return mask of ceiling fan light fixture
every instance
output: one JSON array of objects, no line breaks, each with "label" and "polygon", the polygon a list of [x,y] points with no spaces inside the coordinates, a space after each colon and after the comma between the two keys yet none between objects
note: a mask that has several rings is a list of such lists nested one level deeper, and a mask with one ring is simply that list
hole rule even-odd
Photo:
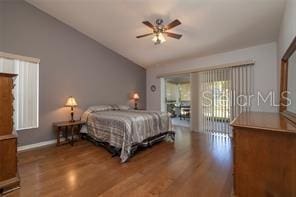
[{"label": "ceiling fan light fixture", "polygon": [[[163,43],[167,40],[166,39],[165,36],[169,37],[172,38],[177,39],[179,40],[182,36],[182,34],[178,34],[171,32],[167,32],[167,30],[169,30],[181,24],[181,22],[177,19],[176,19],[168,24],[167,25],[163,25],[163,20],[161,19],[157,19],[155,23],[155,25],[148,21],[143,21],[142,23],[151,29],[152,31],[151,33],[143,34],[135,37],[138,38],[142,38],[148,36],[153,35],[152,41],[153,41],[155,45]],[[164,37],[164,33],[165,35]]]},{"label": "ceiling fan light fixture", "polygon": [[162,33],[158,33],[153,36],[152,40],[154,43],[155,44],[160,44],[165,42],[166,40],[163,34]]}]

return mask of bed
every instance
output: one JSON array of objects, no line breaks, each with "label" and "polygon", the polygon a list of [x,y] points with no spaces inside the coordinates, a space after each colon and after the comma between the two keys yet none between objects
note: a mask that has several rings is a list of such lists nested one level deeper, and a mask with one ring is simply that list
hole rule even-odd
[{"label": "bed", "polygon": [[133,156],[137,149],[144,147],[151,146],[155,143],[167,139],[173,142],[175,133],[171,130],[171,120],[167,113],[152,111],[136,110],[132,110],[125,106],[115,105],[106,105],[102,106],[94,106],[87,109],[82,116],[82,120],[86,121],[86,125],[80,130],[86,137],[88,139],[95,143],[104,147],[115,156],[120,156],[121,162],[126,162],[129,158]]}]

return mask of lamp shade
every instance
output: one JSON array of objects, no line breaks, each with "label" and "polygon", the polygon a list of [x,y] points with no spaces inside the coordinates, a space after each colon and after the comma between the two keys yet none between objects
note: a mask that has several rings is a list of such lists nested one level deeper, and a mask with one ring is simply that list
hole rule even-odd
[{"label": "lamp shade", "polygon": [[134,93],[133,95],[133,99],[137,100],[141,98],[140,97],[138,93]]},{"label": "lamp shade", "polygon": [[78,105],[74,97],[70,96],[67,100],[66,104],[64,105],[67,107],[76,107]]}]

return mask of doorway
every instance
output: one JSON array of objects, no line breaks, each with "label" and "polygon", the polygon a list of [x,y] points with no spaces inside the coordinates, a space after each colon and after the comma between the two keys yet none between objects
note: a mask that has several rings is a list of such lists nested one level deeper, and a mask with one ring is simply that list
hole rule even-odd
[{"label": "doorway", "polygon": [[174,127],[175,126],[190,127],[191,117],[191,91],[190,74],[184,74],[180,75],[167,77],[162,80],[163,85],[162,92],[163,97],[161,105],[162,105],[162,109],[169,114],[172,119],[172,123]]}]

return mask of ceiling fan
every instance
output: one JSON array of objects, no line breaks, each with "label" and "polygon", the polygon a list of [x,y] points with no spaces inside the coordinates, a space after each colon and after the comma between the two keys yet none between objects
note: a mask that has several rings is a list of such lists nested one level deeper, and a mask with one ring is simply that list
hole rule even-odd
[{"label": "ceiling fan", "polygon": [[151,33],[140,35],[135,38],[140,38],[152,35],[154,35],[152,40],[156,45],[165,42],[166,40],[164,36],[165,35],[176,39],[180,39],[182,36],[181,34],[177,34],[169,32],[166,31],[169,30],[181,24],[181,22],[177,19],[173,21],[167,25],[163,25],[163,20],[161,19],[157,19],[154,26],[151,22],[147,21],[146,21],[141,22],[153,30],[153,32]]}]

